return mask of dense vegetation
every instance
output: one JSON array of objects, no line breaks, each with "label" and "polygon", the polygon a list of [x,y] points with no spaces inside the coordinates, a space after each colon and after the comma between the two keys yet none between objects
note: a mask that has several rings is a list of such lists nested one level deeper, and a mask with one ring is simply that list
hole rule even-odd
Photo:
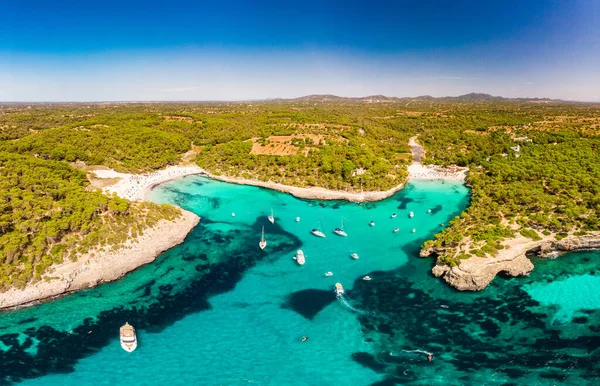
[{"label": "dense vegetation", "polygon": [[148,204],[135,204],[87,190],[87,176],[69,165],[74,161],[104,165],[125,172],[147,172],[180,162],[182,155],[214,173],[310,187],[315,186],[351,191],[387,189],[404,181],[410,156],[407,141],[417,133],[427,152],[423,162],[470,167],[468,182],[472,188],[472,205],[428,244],[446,252],[440,257],[449,264],[457,264],[462,257],[494,255],[504,239],[520,235],[534,240],[552,233],[560,238],[569,233],[599,230],[600,205],[600,107],[592,105],[533,101],[404,99],[373,101],[337,99],[325,101],[313,98],[305,100],[238,103],[5,105],[0,107],[0,289],[36,278],[50,265],[99,245],[117,245],[159,219],[177,215],[172,208]]},{"label": "dense vegetation", "polygon": [[44,161],[34,157],[0,152],[0,257],[0,291],[12,285],[21,287],[33,277],[38,279],[48,266],[86,252],[91,248],[105,245],[113,247],[123,244],[129,236],[135,236],[161,218],[174,218],[179,212],[175,208],[150,204],[132,204],[125,200],[115,197],[108,197],[99,192],[86,192],[87,179],[85,173],[72,168],[66,163],[54,161]]}]

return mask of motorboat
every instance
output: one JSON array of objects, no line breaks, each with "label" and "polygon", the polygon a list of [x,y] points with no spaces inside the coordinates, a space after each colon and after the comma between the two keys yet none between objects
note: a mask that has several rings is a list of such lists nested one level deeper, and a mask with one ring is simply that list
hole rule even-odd
[{"label": "motorboat", "polygon": [[414,217],[414,213],[412,210],[409,214],[409,217],[412,218]]},{"label": "motorboat", "polygon": [[296,217],[296,222],[300,222],[300,217]]},{"label": "motorboat", "polygon": [[353,259],[359,259],[359,255],[356,253],[352,253],[351,256]]},{"label": "motorboat", "polygon": [[330,277],[334,275],[333,274],[332,272],[326,272],[325,275],[326,277]]},{"label": "motorboat", "polygon": [[395,218],[397,215],[398,214],[394,213],[391,215],[391,218]]},{"label": "motorboat", "polygon": [[264,225],[262,228],[262,233],[260,243],[259,241],[259,246],[261,250],[264,250],[267,244],[267,242],[264,236]]},{"label": "motorboat", "polygon": [[367,275],[368,276],[364,276],[362,279],[362,280],[367,281],[373,280],[372,279],[371,277]]},{"label": "motorboat", "polygon": [[416,232],[416,228],[413,228],[412,231],[412,233],[415,233]]},{"label": "motorboat", "polygon": [[275,221],[273,209],[271,207],[271,213],[268,217],[268,221],[272,223],[273,225]]},{"label": "motorboat", "polygon": [[344,290],[341,284],[340,283],[336,283],[335,286],[335,290],[336,296],[340,296],[344,294]]},{"label": "motorboat", "polygon": [[427,213],[431,213],[433,211],[430,209],[428,209]]},{"label": "motorboat", "polygon": [[231,215],[233,217],[235,217],[235,213],[233,211]]},{"label": "motorboat", "polygon": [[298,250],[294,258],[299,265],[304,265],[305,263],[305,256],[302,250]]},{"label": "motorboat", "polygon": [[398,229],[400,228],[396,227],[393,232],[396,233],[400,230]]},{"label": "motorboat", "polygon": [[137,347],[137,339],[134,327],[127,323],[120,328],[120,342],[121,346],[125,351],[129,352],[133,352]]},{"label": "motorboat", "polygon": [[371,221],[369,225],[373,227],[374,225],[375,227],[375,222],[373,221]]},{"label": "motorboat", "polygon": [[334,233],[340,236],[346,237],[347,236],[348,236],[344,229],[343,220],[341,222],[341,226],[340,228],[336,228],[334,229]]}]

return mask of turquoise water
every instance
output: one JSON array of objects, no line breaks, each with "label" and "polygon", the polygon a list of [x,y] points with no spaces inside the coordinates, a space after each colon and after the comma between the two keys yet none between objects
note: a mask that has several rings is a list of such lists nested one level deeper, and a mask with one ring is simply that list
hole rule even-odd
[{"label": "turquoise water", "polygon": [[[600,287],[597,274],[600,256],[597,252],[574,253],[552,261],[536,261],[536,269],[529,278],[499,279],[481,293],[458,293],[430,275],[431,261],[417,258],[419,246],[468,205],[468,190],[461,184],[449,182],[416,182],[386,201],[362,204],[300,200],[287,195],[259,188],[227,184],[200,177],[190,177],[159,186],[151,195],[153,201],[175,203],[202,216],[201,222],[183,244],[163,254],[158,260],[117,281],[32,308],[0,314],[0,383],[81,385],[86,384],[199,384],[242,385],[250,383],[270,385],[387,384],[553,384],[560,382],[575,384],[597,384],[600,337],[600,319],[597,302],[589,299]],[[118,328],[127,320],[138,329],[139,348],[130,355],[119,347]],[[305,252],[306,264],[299,267],[292,258],[298,248]],[[347,293],[338,300],[332,292],[334,283],[341,282]],[[258,248],[262,225],[268,244],[263,253]],[[328,237],[322,239],[309,234],[313,227],[321,227]],[[345,239],[332,233],[342,222],[349,236]],[[273,225],[266,221],[272,207],[277,222]],[[427,361],[427,351],[434,355],[434,361]],[[359,253],[359,260],[351,259],[350,253]],[[360,280],[365,274],[374,278],[370,281]]]}]

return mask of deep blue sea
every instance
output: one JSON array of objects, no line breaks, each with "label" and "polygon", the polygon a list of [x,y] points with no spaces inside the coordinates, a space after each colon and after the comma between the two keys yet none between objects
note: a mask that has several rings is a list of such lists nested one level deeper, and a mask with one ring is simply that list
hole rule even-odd
[{"label": "deep blue sea", "polygon": [[[577,252],[553,260],[535,260],[536,270],[527,278],[497,278],[486,290],[476,293],[457,292],[430,274],[432,260],[418,258],[419,246],[468,206],[470,193],[464,185],[452,182],[414,182],[386,201],[362,204],[303,200],[261,188],[228,184],[201,177],[189,177],[158,186],[151,194],[152,201],[173,203],[201,215],[201,221],[184,243],[120,280],[31,308],[0,314],[0,384],[47,385],[410,385],[554,385],[600,385],[600,252]],[[137,327],[139,346],[132,354],[121,350],[118,339],[119,326],[127,322]],[[298,266],[292,258],[298,248],[306,253],[306,265]],[[337,300],[332,288],[339,281],[347,292]],[[258,248],[262,226],[268,243],[264,252]],[[319,239],[309,232],[319,226],[328,237]],[[343,222],[348,238],[332,233]],[[273,208],[275,225],[266,219]],[[359,253],[359,260],[351,259],[350,253]],[[361,280],[367,274],[372,281]]]}]

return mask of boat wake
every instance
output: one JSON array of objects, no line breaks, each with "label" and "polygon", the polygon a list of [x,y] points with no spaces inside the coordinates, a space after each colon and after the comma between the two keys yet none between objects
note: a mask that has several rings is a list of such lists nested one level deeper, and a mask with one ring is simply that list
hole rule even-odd
[{"label": "boat wake", "polygon": [[358,314],[363,315],[367,315],[381,318],[385,318],[384,317],[374,312],[369,312],[362,310],[358,309],[350,304],[344,297],[345,296],[341,295],[337,297],[338,302],[350,310]]},{"label": "boat wake", "polygon": [[403,352],[412,353],[420,353],[428,355],[432,355],[434,354],[423,350],[415,349],[417,350],[402,350]]}]

